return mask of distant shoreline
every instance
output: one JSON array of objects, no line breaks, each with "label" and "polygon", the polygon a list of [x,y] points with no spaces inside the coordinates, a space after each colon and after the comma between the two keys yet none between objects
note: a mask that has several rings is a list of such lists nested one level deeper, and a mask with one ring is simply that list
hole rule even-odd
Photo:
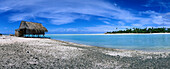
[{"label": "distant shoreline", "polygon": [[[48,35],[125,35],[138,34],[170,34],[170,33],[103,33],[105,34],[102,33],[100,34],[45,34]],[[4,35],[11,35],[9,34],[1,34]]]},{"label": "distant shoreline", "polygon": [[170,33],[104,33],[107,34],[170,34]]},{"label": "distant shoreline", "polygon": [[170,33],[113,33],[111,34],[107,33],[105,34],[45,34],[48,35],[124,35],[137,34],[170,34]]}]

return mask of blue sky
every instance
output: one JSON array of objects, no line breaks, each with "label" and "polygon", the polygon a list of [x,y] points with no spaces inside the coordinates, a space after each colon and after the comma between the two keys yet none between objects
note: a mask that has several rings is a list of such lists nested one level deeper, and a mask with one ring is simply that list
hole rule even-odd
[{"label": "blue sky", "polygon": [[170,0],[0,0],[0,24],[1,30],[0,28],[0,33],[7,34],[14,34],[14,30],[18,28],[20,23],[22,20],[27,21],[42,23],[49,31],[48,34],[73,34],[94,33],[104,33],[104,32],[116,30],[116,28],[121,29],[137,27],[139,28],[152,27],[170,27]]}]

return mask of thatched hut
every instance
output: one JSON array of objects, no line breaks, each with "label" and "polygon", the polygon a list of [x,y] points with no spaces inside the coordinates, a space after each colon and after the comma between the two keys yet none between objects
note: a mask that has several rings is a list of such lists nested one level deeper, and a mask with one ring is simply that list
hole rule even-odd
[{"label": "thatched hut", "polygon": [[42,35],[44,36],[46,31],[47,33],[48,31],[42,24],[38,23],[31,22],[21,21],[21,23],[19,29],[16,29],[15,32],[15,36],[19,37],[23,37],[27,35],[39,35],[37,36]]}]

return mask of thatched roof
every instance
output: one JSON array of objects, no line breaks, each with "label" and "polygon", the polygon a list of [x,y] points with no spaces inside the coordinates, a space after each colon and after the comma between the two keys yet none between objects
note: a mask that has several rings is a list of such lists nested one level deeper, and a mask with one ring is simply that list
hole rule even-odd
[{"label": "thatched roof", "polygon": [[36,30],[47,32],[49,31],[41,24],[39,23],[30,22],[22,21],[20,25],[19,29],[18,29],[15,31],[23,29]]}]

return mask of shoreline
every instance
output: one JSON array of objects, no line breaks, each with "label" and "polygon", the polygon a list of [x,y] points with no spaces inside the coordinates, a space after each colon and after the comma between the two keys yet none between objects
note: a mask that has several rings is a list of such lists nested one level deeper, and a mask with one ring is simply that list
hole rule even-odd
[{"label": "shoreline", "polygon": [[1,56],[0,63],[0,68],[31,68],[29,67],[36,68],[83,68],[87,68],[85,69],[92,68],[110,68],[117,69],[115,68],[122,69],[145,68],[169,68],[170,61],[170,53],[168,52],[144,52],[140,51],[124,50],[108,48],[99,47],[91,46],[80,44],[69,42],[51,39],[33,38],[25,38],[9,36],[4,36],[0,37],[0,58]]},{"label": "shoreline", "polygon": [[138,35],[143,34],[170,34],[170,33],[115,33],[113,34],[46,34],[49,35],[131,35],[136,34],[134,35],[140,34]]},{"label": "shoreline", "polygon": [[[61,41],[70,42],[78,44],[83,44],[85,45],[98,47],[109,48],[115,49],[126,50],[140,51],[147,52],[170,52],[170,48],[168,47],[162,47],[161,45],[156,47],[156,46],[152,48],[151,46],[150,49],[147,49],[147,47],[143,48],[142,47],[140,48],[134,46],[126,47],[116,46],[114,47],[102,45],[95,45],[95,42],[92,43],[94,44],[89,44],[84,42],[84,44],[83,42],[79,42],[75,40],[76,41],[72,40],[74,41],[70,40],[66,40],[61,38],[59,40]],[[134,35],[132,34],[47,34],[47,36],[52,36],[53,38],[50,38],[56,40],[55,37],[53,37],[54,36],[56,35],[58,37],[62,36],[61,37],[65,36],[64,37],[68,35],[70,37],[74,36],[72,37],[79,35],[77,36],[81,35],[79,36],[83,35],[82,36],[86,35],[84,36],[89,35],[95,35],[93,36],[98,35]],[[147,35],[149,37],[150,34],[134,34],[135,36],[138,35]],[[153,33],[154,35],[157,34],[155,35],[159,34],[157,35],[161,34],[165,34],[163,33],[158,33],[160,34],[156,33]],[[168,34],[167,37],[170,33],[165,33]]]},{"label": "shoreline", "polygon": [[170,53],[170,51],[150,51],[140,50],[136,50],[122,49],[113,48],[105,47],[95,46],[83,44],[72,42],[61,40],[52,39],[50,38],[52,40],[62,42],[64,43],[78,45],[88,47],[93,47],[106,49],[110,49],[111,50],[112,49],[113,50],[126,51],[135,51],[140,52],[153,53]]}]

